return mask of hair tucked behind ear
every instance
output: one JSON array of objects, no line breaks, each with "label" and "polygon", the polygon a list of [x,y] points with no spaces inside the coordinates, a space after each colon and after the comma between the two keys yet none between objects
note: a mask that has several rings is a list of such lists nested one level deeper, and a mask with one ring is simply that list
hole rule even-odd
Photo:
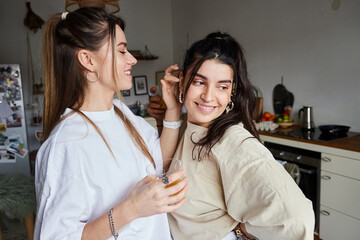
[{"label": "hair tucked behind ear", "polygon": [[223,136],[226,130],[232,126],[242,122],[244,126],[255,138],[259,139],[259,135],[255,128],[252,118],[252,114],[254,110],[256,100],[252,86],[248,77],[247,67],[243,50],[239,43],[227,33],[214,32],[209,34],[206,38],[196,42],[190,47],[186,54],[183,66],[183,73],[186,79],[183,83],[184,91],[184,98],[186,98],[187,91],[192,83],[196,73],[205,61],[213,59],[229,66],[233,71],[233,81],[234,85],[231,99],[234,104],[233,108],[228,114],[224,113],[220,116],[211,122],[205,137],[194,143],[200,150],[196,158],[200,160],[201,153],[204,148],[206,149],[206,155],[210,153],[211,149]]},{"label": "hair tucked behind ear", "polygon": [[[114,55],[114,48],[115,30],[117,25],[124,31],[125,25],[122,19],[113,15],[107,14],[103,9],[99,8],[90,7],[88,8],[81,8],[73,12],[68,13],[65,19],[61,19],[61,14],[57,14],[51,17],[47,23],[43,38],[43,53],[45,77],[44,110],[44,122],[43,127],[44,135],[43,140],[46,140],[55,126],[61,121],[60,117],[66,108],[70,108],[79,114],[92,124],[105,142],[111,153],[113,154],[105,139],[97,126],[79,110],[84,102],[84,90],[87,83],[83,68],[76,57],[78,50],[85,49],[92,51],[97,51],[108,41],[112,41],[113,51]],[[133,125],[121,111],[121,110],[115,107],[115,111],[123,122],[128,132],[135,144],[148,159],[154,164],[154,160],[148,150],[144,141]],[[117,71],[116,70],[116,59],[113,54],[113,65],[114,85],[116,86]]]}]

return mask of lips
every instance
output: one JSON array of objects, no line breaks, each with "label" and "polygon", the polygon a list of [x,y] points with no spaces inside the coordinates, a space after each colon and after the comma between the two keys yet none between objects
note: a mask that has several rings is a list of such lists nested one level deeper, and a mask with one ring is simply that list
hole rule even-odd
[{"label": "lips", "polygon": [[201,112],[208,113],[212,112],[216,107],[217,106],[208,106],[200,104],[196,102],[195,103],[197,107]]}]

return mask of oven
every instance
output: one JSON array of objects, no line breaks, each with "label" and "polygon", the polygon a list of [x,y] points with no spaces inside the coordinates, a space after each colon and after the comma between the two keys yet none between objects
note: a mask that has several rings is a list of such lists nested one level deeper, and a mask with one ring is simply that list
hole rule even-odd
[{"label": "oven", "polygon": [[320,174],[321,154],[322,153],[293,147],[272,143],[264,141],[264,145],[270,150],[276,160],[285,161],[289,163],[295,164],[299,167],[300,173],[300,181],[298,185],[306,197],[312,201],[314,211],[315,215],[315,232],[319,233],[319,220],[320,198]]}]

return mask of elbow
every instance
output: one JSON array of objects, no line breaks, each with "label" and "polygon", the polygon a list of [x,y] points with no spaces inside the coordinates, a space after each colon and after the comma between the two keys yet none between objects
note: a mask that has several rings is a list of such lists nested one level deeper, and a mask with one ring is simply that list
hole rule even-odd
[{"label": "elbow", "polygon": [[298,209],[297,216],[293,218],[292,225],[294,229],[293,234],[294,232],[294,235],[292,239],[301,240],[313,240],[314,236],[315,220],[314,210],[313,212],[312,204],[309,204],[312,206],[305,208],[307,209],[299,210]]}]

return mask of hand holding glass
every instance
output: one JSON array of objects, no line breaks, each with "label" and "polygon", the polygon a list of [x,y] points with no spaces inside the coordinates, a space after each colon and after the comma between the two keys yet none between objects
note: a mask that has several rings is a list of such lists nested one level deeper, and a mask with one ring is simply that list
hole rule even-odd
[{"label": "hand holding glass", "polygon": [[[184,177],[181,177],[169,183],[165,183],[168,179],[167,177],[173,173],[181,169],[182,169],[182,161],[179,159],[176,159],[172,160],[171,168],[170,168],[167,170],[157,171],[151,163],[146,169],[147,171],[148,176],[156,175],[158,177],[155,179],[162,179],[165,185],[165,188],[168,188],[175,185],[180,182],[183,178]],[[178,194],[179,192],[176,193],[171,195],[172,196]]]}]

